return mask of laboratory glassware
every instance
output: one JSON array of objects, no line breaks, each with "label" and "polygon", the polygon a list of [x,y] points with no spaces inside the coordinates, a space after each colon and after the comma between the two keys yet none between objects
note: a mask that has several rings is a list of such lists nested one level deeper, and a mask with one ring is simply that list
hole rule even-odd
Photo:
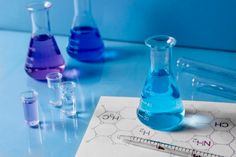
[{"label": "laboratory glassware", "polygon": [[60,90],[60,85],[62,81],[62,74],[58,72],[53,72],[48,74],[47,73],[46,77],[48,85],[48,87],[50,90],[50,98],[49,103],[56,107],[61,107],[62,103],[61,101]]},{"label": "laboratory glassware", "polygon": [[191,79],[192,83],[192,86],[194,91],[198,91],[222,97],[233,100],[236,100],[236,71],[232,70],[233,69],[228,69],[214,65],[193,60],[185,58],[179,58],[176,63],[177,68],[177,72],[178,78],[179,78],[183,76],[187,76]]},{"label": "laboratory glassware", "polygon": [[178,129],[181,125],[185,114],[185,110],[183,106],[179,91],[177,87],[175,78],[173,75],[171,65],[171,59],[172,47],[176,44],[176,40],[172,37],[164,35],[160,35],[158,36],[153,36],[147,39],[145,43],[151,50],[150,56],[151,62],[150,72],[149,72],[144,85],[142,92],[139,106],[137,110],[137,115],[140,121],[151,128],[158,130],[162,130],[165,131]]},{"label": "laboratory glassware", "polygon": [[78,61],[91,62],[95,62],[102,61],[103,58],[104,44],[98,29],[93,18],[91,10],[91,5],[90,0],[74,0],[74,16],[71,30],[70,31],[69,43],[67,49],[68,54],[73,58],[77,59]]},{"label": "laboratory glassware", "polygon": [[76,115],[76,98],[75,94],[76,90],[76,83],[72,81],[64,81],[66,82],[62,82],[60,86],[61,96],[62,105],[61,110],[63,113],[69,117],[72,117]]},{"label": "laboratory glassware", "polygon": [[37,2],[29,4],[27,8],[30,13],[31,17],[32,27],[32,35],[30,41],[28,52],[25,65],[25,70],[29,76],[30,76],[37,80],[46,80],[46,75],[51,72],[63,72],[65,67],[65,64],[63,56],[62,56],[55,39],[52,33],[51,33],[49,17],[49,9],[51,8],[52,4],[52,3],[48,1],[43,1],[45,2]]},{"label": "laboratory glassware", "polygon": [[26,123],[31,127],[37,127],[39,123],[38,105],[38,93],[36,91],[32,90],[27,90],[29,91],[25,91],[21,93],[21,101],[23,106],[24,116]]},{"label": "laboratory glassware", "polygon": [[213,81],[208,79],[195,76],[192,78],[192,82],[193,92],[197,91],[205,93],[222,97],[228,99],[232,100],[236,100],[236,87],[231,85],[232,84],[227,84],[224,82],[219,82]]},{"label": "laboratory glassware", "polygon": [[236,71],[229,69],[228,69],[214,65],[193,60],[185,58],[179,58],[176,63],[177,68],[177,72],[180,73],[186,72],[197,76],[209,79],[223,82],[227,82],[229,84],[236,86]]}]

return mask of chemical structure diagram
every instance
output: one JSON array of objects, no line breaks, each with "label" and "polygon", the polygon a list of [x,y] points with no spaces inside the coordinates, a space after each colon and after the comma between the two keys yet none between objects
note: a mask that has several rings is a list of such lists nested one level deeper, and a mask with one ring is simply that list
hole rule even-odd
[{"label": "chemical structure diagram", "polygon": [[155,131],[141,124],[137,118],[136,113],[136,106],[122,106],[112,107],[108,105],[100,105],[95,112],[91,122],[87,131],[86,142],[89,143],[95,142],[97,141],[109,143],[113,145],[125,145],[118,138],[119,135],[129,135],[141,137],[159,141],[166,143],[172,144],[189,148],[200,150],[225,156],[230,157],[236,157],[236,127],[235,120],[229,115],[221,114],[221,111],[216,110],[214,111],[210,111],[206,109],[196,107],[196,105],[189,103],[185,104],[186,111],[185,122],[184,122],[182,130],[171,132],[165,132]]}]

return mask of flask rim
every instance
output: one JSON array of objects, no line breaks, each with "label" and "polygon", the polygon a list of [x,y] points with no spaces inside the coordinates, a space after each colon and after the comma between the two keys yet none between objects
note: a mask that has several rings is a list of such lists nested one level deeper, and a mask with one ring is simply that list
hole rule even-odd
[{"label": "flask rim", "polygon": [[154,48],[160,49],[164,49],[174,47],[176,44],[176,39],[173,37],[166,35],[153,35],[155,36],[148,37],[145,41],[145,45],[151,48],[156,49]]},{"label": "flask rim", "polygon": [[49,1],[44,1],[40,2],[34,1],[30,3],[27,5],[27,10],[31,12],[36,11],[40,11],[48,9],[52,7],[52,3]]},{"label": "flask rim", "polygon": [[52,73],[48,73],[46,76],[46,79],[50,81],[52,81],[62,79],[63,75],[59,72],[50,72]]},{"label": "flask rim", "polygon": [[76,83],[73,81],[65,81],[60,84],[60,88],[63,90],[68,89],[72,89],[76,88]]}]

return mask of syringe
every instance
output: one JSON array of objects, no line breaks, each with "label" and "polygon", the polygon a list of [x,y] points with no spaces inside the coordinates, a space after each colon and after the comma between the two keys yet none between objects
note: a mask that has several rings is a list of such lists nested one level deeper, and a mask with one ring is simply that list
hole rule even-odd
[{"label": "syringe", "polygon": [[118,138],[126,143],[137,146],[145,148],[151,149],[168,153],[185,157],[225,157],[223,156],[210,153],[198,150],[174,145],[161,142],[143,138],[134,136],[120,135],[119,134]]}]

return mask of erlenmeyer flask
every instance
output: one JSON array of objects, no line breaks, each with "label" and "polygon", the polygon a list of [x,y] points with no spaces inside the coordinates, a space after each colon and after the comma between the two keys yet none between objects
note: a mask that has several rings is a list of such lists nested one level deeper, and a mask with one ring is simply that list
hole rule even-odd
[{"label": "erlenmeyer flask", "polygon": [[29,4],[27,8],[30,13],[31,17],[32,25],[32,34],[29,46],[28,53],[25,66],[25,71],[32,77],[38,80],[46,80],[46,76],[48,73],[55,72],[63,72],[65,67],[65,63],[62,55],[61,54],[53,35],[50,31],[49,10],[52,5],[49,1],[44,1],[46,2],[37,2]]},{"label": "erlenmeyer flask", "polygon": [[145,43],[151,50],[151,64],[150,71],[148,75],[143,89],[139,106],[137,110],[137,115],[140,121],[151,128],[158,130],[172,130],[177,129],[180,125],[183,119],[185,112],[176,83],[176,81],[173,75],[171,67],[171,55],[172,47],[176,44],[176,40],[172,37],[162,35],[160,36],[154,36],[147,39]]},{"label": "erlenmeyer flask", "polygon": [[72,26],[71,30],[71,34],[69,38],[69,43],[67,49],[68,54],[72,57],[80,61],[91,62],[97,62],[102,60],[103,58],[104,45],[99,32],[96,25],[91,13],[90,0],[74,0],[74,17]]}]

